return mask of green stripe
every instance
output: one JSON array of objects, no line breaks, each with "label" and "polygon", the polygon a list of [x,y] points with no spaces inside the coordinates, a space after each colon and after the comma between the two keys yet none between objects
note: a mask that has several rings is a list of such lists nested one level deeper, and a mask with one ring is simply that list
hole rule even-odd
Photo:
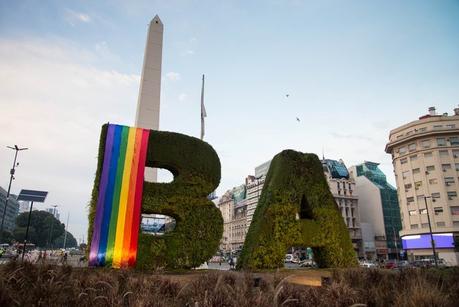
[{"label": "green stripe", "polygon": [[115,182],[112,209],[109,226],[110,225],[109,231],[108,238],[107,248],[105,261],[106,265],[111,265],[113,258],[113,251],[115,243],[116,231],[119,207],[119,203],[124,170],[124,166],[128,139],[129,127],[123,126],[121,134],[121,139],[119,160],[118,161],[116,178]]}]

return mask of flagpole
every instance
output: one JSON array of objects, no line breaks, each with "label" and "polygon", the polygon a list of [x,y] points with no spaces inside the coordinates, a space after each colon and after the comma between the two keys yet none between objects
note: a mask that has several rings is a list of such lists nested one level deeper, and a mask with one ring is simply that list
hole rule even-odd
[{"label": "flagpole", "polygon": [[67,222],[65,228],[64,240],[63,244],[63,248],[65,251],[67,236],[68,229],[69,217],[69,213],[68,211]]},{"label": "flagpole", "polygon": [[202,77],[202,81],[201,98],[201,140],[203,140],[205,132],[204,133],[205,127],[205,125],[204,118],[207,116],[204,104],[204,88],[205,80],[205,76],[203,73]]}]

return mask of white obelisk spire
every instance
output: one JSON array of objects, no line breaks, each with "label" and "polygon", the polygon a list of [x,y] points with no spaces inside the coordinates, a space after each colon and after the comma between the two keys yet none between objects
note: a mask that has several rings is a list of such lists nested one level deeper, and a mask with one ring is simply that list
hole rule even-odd
[{"label": "white obelisk spire", "polygon": [[[149,25],[148,33],[144,57],[139,93],[135,122],[135,126],[148,129],[159,130],[160,104],[161,78],[162,53],[163,39],[163,23],[157,14],[151,21]],[[146,169],[145,180],[152,182],[156,182],[157,172]]]}]

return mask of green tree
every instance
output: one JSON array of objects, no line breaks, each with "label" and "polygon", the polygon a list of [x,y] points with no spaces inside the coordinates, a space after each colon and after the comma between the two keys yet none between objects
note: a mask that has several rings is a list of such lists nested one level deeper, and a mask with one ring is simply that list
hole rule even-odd
[{"label": "green tree", "polygon": [[[67,230],[67,235],[65,247],[67,248],[71,248],[76,247],[78,246],[77,242],[73,235],[69,232]],[[53,246],[56,248],[63,248],[64,244],[64,242],[65,232],[62,234],[53,241]]]},{"label": "green tree", "polygon": [[[57,238],[63,234],[65,229],[64,224],[55,218],[52,214],[45,211],[32,211],[28,237],[28,242],[32,243],[39,247],[48,247],[47,244],[52,245],[48,242],[53,242]],[[16,220],[16,228],[14,232],[14,239],[22,243],[24,241],[29,213],[30,212],[24,212],[19,215]]]}]

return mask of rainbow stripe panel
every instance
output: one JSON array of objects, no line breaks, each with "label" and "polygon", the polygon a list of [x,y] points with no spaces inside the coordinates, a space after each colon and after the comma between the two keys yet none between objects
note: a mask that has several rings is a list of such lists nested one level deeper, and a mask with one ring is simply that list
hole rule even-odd
[{"label": "rainbow stripe panel", "polygon": [[116,268],[134,266],[136,261],[138,237],[140,223],[141,207],[143,189],[145,164],[150,130],[109,124],[105,144],[104,158],[99,186],[99,191],[96,208],[96,213],[90,250],[89,261],[89,266],[110,266]]}]

